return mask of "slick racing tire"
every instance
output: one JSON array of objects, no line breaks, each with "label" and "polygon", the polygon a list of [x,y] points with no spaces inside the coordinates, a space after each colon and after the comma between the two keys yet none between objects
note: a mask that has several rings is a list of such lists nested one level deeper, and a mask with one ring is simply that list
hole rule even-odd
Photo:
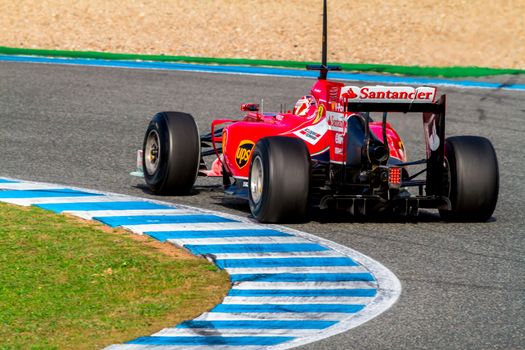
[{"label": "slick racing tire", "polygon": [[451,210],[440,210],[440,214],[443,219],[449,221],[478,222],[484,222],[491,218],[497,202],[499,187],[499,173],[496,153],[490,141],[486,138],[474,136],[459,136],[447,138],[445,145],[445,154],[446,176],[448,180],[448,196],[451,206]]},{"label": "slick racing tire", "polygon": [[200,139],[196,123],[191,115],[179,112],[162,112],[155,115],[150,122],[146,132],[143,144],[143,170],[146,183],[151,191],[156,194],[167,195],[181,195],[189,193],[197,177],[200,160]]},{"label": "slick racing tire", "polygon": [[254,218],[263,223],[278,223],[303,221],[306,217],[310,182],[310,156],[307,148],[303,141],[295,138],[278,136],[264,138],[258,141],[252,153],[249,176],[249,205]]}]

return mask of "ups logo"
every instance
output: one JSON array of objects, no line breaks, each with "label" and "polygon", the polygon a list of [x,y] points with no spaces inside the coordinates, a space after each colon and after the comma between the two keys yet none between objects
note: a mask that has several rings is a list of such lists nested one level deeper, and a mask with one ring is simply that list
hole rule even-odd
[{"label": "ups logo", "polygon": [[241,141],[238,147],[236,152],[235,159],[236,163],[239,168],[243,168],[248,162],[250,158],[253,147],[254,149],[254,144],[252,141],[248,140],[244,140],[242,141]]}]

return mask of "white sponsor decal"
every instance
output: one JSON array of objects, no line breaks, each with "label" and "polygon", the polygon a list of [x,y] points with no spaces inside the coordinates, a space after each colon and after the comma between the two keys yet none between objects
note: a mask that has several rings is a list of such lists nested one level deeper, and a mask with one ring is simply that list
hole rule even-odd
[{"label": "white sponsor decal", "polygon": [[304,128],[296,131],[293,133],[300,138],[313,145],[314,145],[325,135],[328,130],[327,122],[325,117],[319,123]]},{"label": "white sponsor decal", "polygon": [[335,147],[334,152],[336,153],[334,154],[342,155],[343,153],[343,149],[339,147]]},{"label": "white sponsor decal", "polygon": [[347,100],[350,102],[377,102],[384,103],[388,102],[395,103],[429,103],[434,102],[436,92],[436,88],[432,87],[420,87],[416,88],[400,86],[401,87],[379,86],[367,86],[363,87],[351,86],[346,86],[341,89],[340,98]]},{"label": "white sponsor decal", "polygon": [[429,136],[429,147],[432,151],[436,151],[439,147],[440,143],[440,139],[438,135],[437,134],[435,120],[432,124],[432,130]]},{"label": "white sponsor decal", "polygon": [[335,143],[338,144],[342,145],[344,141],[344,134],[342,133],[336,133],[335,136]]},{"label": "white sponsor decal", "polygon": [[328,129],[334,131],[339,132],[343,132],[343,134],[346,130],[347,124],[347,118],[344,113],[341,113],[329,111],[327,112],[326,113],[326,118],[328,126]]},{"label": "white sponsor decal", "polygon": [[333,110],[337,112],[344,112],[344,105],[338,102],[339,103],[334,104]]},{"label": "white sponsor decal", "polygon": [[329,88],[329,101],[336,101],[338,98],[339,90],[337,86],[336,86]]}]

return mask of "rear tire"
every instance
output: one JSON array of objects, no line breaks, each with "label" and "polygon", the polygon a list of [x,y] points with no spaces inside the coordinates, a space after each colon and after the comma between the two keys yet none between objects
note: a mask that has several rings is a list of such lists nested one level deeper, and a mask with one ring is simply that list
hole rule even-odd
[{"label": "rear tire", "polygon": [[270,223],[295,222],[304,220],[307,212],[310,178],[310,156],[307,148],[303,141],[295,138],[278,136],[264,138],[258,141],[251,156],[249,179],[249,203],[252,214],[259,222]]},{"label": "rear tire", "polygon": [[486,138],[474,136],[459,136],[446,139],[445,146],[445,161],[447,168],[449,190],[448,195],[451,205],[451,210],[440,210],[440,214],[443,219],[449,221],[480,222],[484,222],[491,218],[497,202],[499,187],[499,172],[496,154],[491,142]]},{"label": "rear tire", "polygon": [[177,195],[189,193],[197,177],[200,158],[200,139],[196,123],[191,115],[179,112],[160,112],[153,117],[147,129],[143,144],[143,170],[146,183],[151,191],[156,194],[167,195],[173,194]]}]

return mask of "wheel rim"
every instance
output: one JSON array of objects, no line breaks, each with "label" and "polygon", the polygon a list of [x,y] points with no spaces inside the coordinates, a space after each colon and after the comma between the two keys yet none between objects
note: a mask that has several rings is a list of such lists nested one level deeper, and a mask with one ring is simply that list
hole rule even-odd
[{"label": "wheel rim", "polygon": [[257,155],[253,161],[253,164],[251,169],[250,186],[250,191],[252,200],[256,205],[261,201],[263,190],[263,182],[264,178],[262,161],[260,157]]},{"label": "wheel rim", "polygon": [[145,163],[145,167],[148,174],[150,175],[154,174],[157,170],[159,166],[160,160],[160,138],[158,132],[155,130],[151,130],[148,135],[146,142],[144,153]]}]

